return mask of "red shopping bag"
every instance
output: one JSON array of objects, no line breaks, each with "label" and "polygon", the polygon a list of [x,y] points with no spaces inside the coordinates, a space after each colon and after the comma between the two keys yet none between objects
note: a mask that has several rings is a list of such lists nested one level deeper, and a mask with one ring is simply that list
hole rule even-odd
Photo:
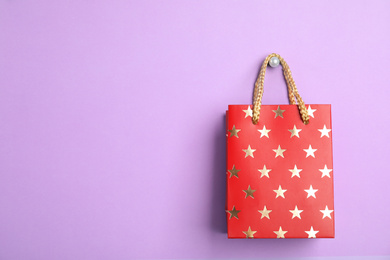
[{"label": "red shopping bag", "polygon": [[[227,148],[227,189],[226,208],[228,232],[228,238],[334,238],[334,207],[333,184],[331,106],[314,104],[305,105],[297,90],[289,68],[286,62],[278,54],[271,54],[265,59],[255,86],[253,105],[229,105],[226,118]],[[268,62],[273,57],[279,58],[288,87],[290,105],[261,105],[265,73]]]}]

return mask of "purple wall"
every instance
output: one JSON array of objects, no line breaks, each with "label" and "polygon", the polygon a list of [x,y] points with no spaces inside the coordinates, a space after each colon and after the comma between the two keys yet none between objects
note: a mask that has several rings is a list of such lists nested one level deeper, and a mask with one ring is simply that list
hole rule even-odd
[{"label": "purple wall", "polygon": [[[7,0],[0,3],[0,259],[86,259],[227,258],[302,256],[390,255],[389,186],[390,179],[389,152],[390,109],[389,104],[390,82],[389,71],[390,49],[390,1],[116,1],[91,1]],[[288,61],[302,96],[307,104],[332,104],[333,121],[336,239],[320,240],[227,240],[224,206],[225,198],[225,157],[224,114],[228,104],[250,104],[255,79],[262,61],[270,52],[278,52]],[[287,104],[287,92],[280,67],[268,70],[265,85],[264,104]]]}]

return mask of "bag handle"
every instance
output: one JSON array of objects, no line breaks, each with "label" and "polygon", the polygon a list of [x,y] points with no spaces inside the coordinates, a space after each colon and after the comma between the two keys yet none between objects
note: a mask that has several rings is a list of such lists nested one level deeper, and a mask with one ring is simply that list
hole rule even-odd
[{"label": "bag handle", "polygon": [[253,100],[253,116],[252,118],[253,124],[257,124],[259,120],[261,105],[262,98],[264,90],[264,82],[265,74],[268,63],[271,58],[276,57],[279,59],[283,69],[283,73],[288,87],[289,100],[290,104],[295,105],[297,99],[299,111],[304,124],[309,124],[309,116],[305,105],[296,87],[295,81],[293,80],[291,71],[288,65],[284,59],[278,54],[273,53],[268,55],[264,61],[257,79],[255,85]]}]

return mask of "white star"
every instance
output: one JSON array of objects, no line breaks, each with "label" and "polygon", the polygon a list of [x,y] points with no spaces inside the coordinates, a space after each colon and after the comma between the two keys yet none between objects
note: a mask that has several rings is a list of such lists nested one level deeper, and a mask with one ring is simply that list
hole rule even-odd
[{"label": "white star", "polygon": [[304,231],[308,234],[308,238],[316,238],[316,234],[320,231],[315,231],[312,226],[311,227],[310,231]]},{"label": "white star", "polygon": [[293,214],[292,219],[296,217],[298,217],[300,220],[301,218],[300,214],[304,211],[303,210],[299,210],[297,207],[296,205],[294,210],[288,210]]},{"label": "white star", "polygon": [[260,179],[261,178],[264,176],[268,177],[269,179],[269,177],[268,173],[273,169],[267,169],[266,166],[265,164],[262,170],[259,169],[258,171],[262,172],[261,173]]},{"label": "white star", "polygon": [[331,220],[331,213],[335,210],[329,210],[327,205],[326,208],[324,210],[320,210],[323,215],[323,220],[325,217],[329,217]]},{"label": "white star", "polygon": [[299,173],[303,170],[301,169],[297,169],[297,167],[295,164],[294,169],[289,169],[290,173],[291,171],[292,173],[291,179],[292,178],[295,176],[299,177],[300,179],[300,175]]},{"label": "white star", "polygon": [[308,111],[308,115],[314,118],[314,112],[318,109],[312,109],[310,105],[309,104],[307,111]]},{"label": "white star", "polygon": [[318,170],[322,172],[322,174],[321,178],[323,178],[325,176],[329,177],[330,178],[331,178],[330,173],[332,170],[333,169],[329,169],[328,170],[327,165],[325,165],[324,169],[320,169]]},{"label": "white star", "polygon": [[287,231],[283,231],[281,227],[281,225],[278,231],[273,231],[277,236],[277,238],[286,238],[284,237],[285,233],[289,232]]},{"label": "white star", "polygon": [[273,149],[274,152],[276,153],[275,158],[279,156],[283,157],[284,159],[284,157],[283,153],[287,150],[285,149],[281,149],[280,144],[277,149]]},{"label": "white star", "polygon": [[249,117],[248,116],[252,117],[253,116],[253,112],[251,108],[250,107],[249,105],[247,110],[243,110],[244,113],[245,111],[245,118]]},{"label": "white star", "polygon": [[290,138],[294,137],[292,136],[297,136],[299,139],[299,132],[303,130],[302,129],[298,129],[297,130],[296,125],[294,125],[293,129],[288,129],[288,130],[291,134]]},{"label": "white star", "polygon": [[248,149],[243,149],[243,150],[246,154],[245,153],[245,158],[248,156],[252,156],[250,157],[254,158],[253,152],[257,151],[255,150],[257,149],[251,149],[250,145],[248,145]]},{"label": "white star", "polygon": [[265,205],[263,210],[257,210],[262,214],[261,219],[265,217],[269,219],[270,219],[269,214],[272,210],[267,210],[266,206]]},{"label": "white star", "polygon": [[303,190],[308,193],[307,198],[311,197],[311,196],[315,198],[316,198],[315,193],[319,190],[317,189],[313,189],[312,185],[309,186],[311,187],[307,190]]},{"label": "white star", "polygon": [[258,130],[261,134],[260,138],[263,138],[261,137],[266,136],[268,138],[269,138],[268,133],[269,131],[270,133],[271,129],[267,130],[265,125],[264,125],[262,130]]},{"label": "white star", "polygon": [[308,149],[303,149],[307,154],[306,153],[306,158],[310,156],[313,156],[311,157],[315,158],[314,152],[318,151],[316,150],[318,149],[313,149],[311,145],[310,145]]},{"label": "white star", "polygon": [[272,191],[276,192],[276,198],[280,197],[278,196],[285,198],[284,193],[285,191],[286,193],[287,189],[285,190],[282,189],[280,184],[278,190],[274,190]]},{"label": "white star", "polygon": [[332,129],[327,129],[326,126],[325,124],[323,129],[319,129],[317,130],[321,132],[321,139],[323,136],[327,136],[329,139],[329,133],[331,130]]}]

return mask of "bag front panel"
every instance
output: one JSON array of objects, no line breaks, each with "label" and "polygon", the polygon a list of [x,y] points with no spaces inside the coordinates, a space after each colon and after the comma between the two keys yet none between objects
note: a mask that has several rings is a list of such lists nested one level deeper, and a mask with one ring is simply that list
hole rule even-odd
[{"label": "bag front panel", "polygon": [[258,125],[253,125],[250,110],[252,106],[244,105],[230,105],[227,114],[227,196],[226,206],[229,238],[244,238],[248,237],[259,238],[283,238],[334,237],[334,220],[333,183],[331,105],[310,105],[310,122],[307,126],[302,122],[297,105],[261,105],[260,118]]}]

